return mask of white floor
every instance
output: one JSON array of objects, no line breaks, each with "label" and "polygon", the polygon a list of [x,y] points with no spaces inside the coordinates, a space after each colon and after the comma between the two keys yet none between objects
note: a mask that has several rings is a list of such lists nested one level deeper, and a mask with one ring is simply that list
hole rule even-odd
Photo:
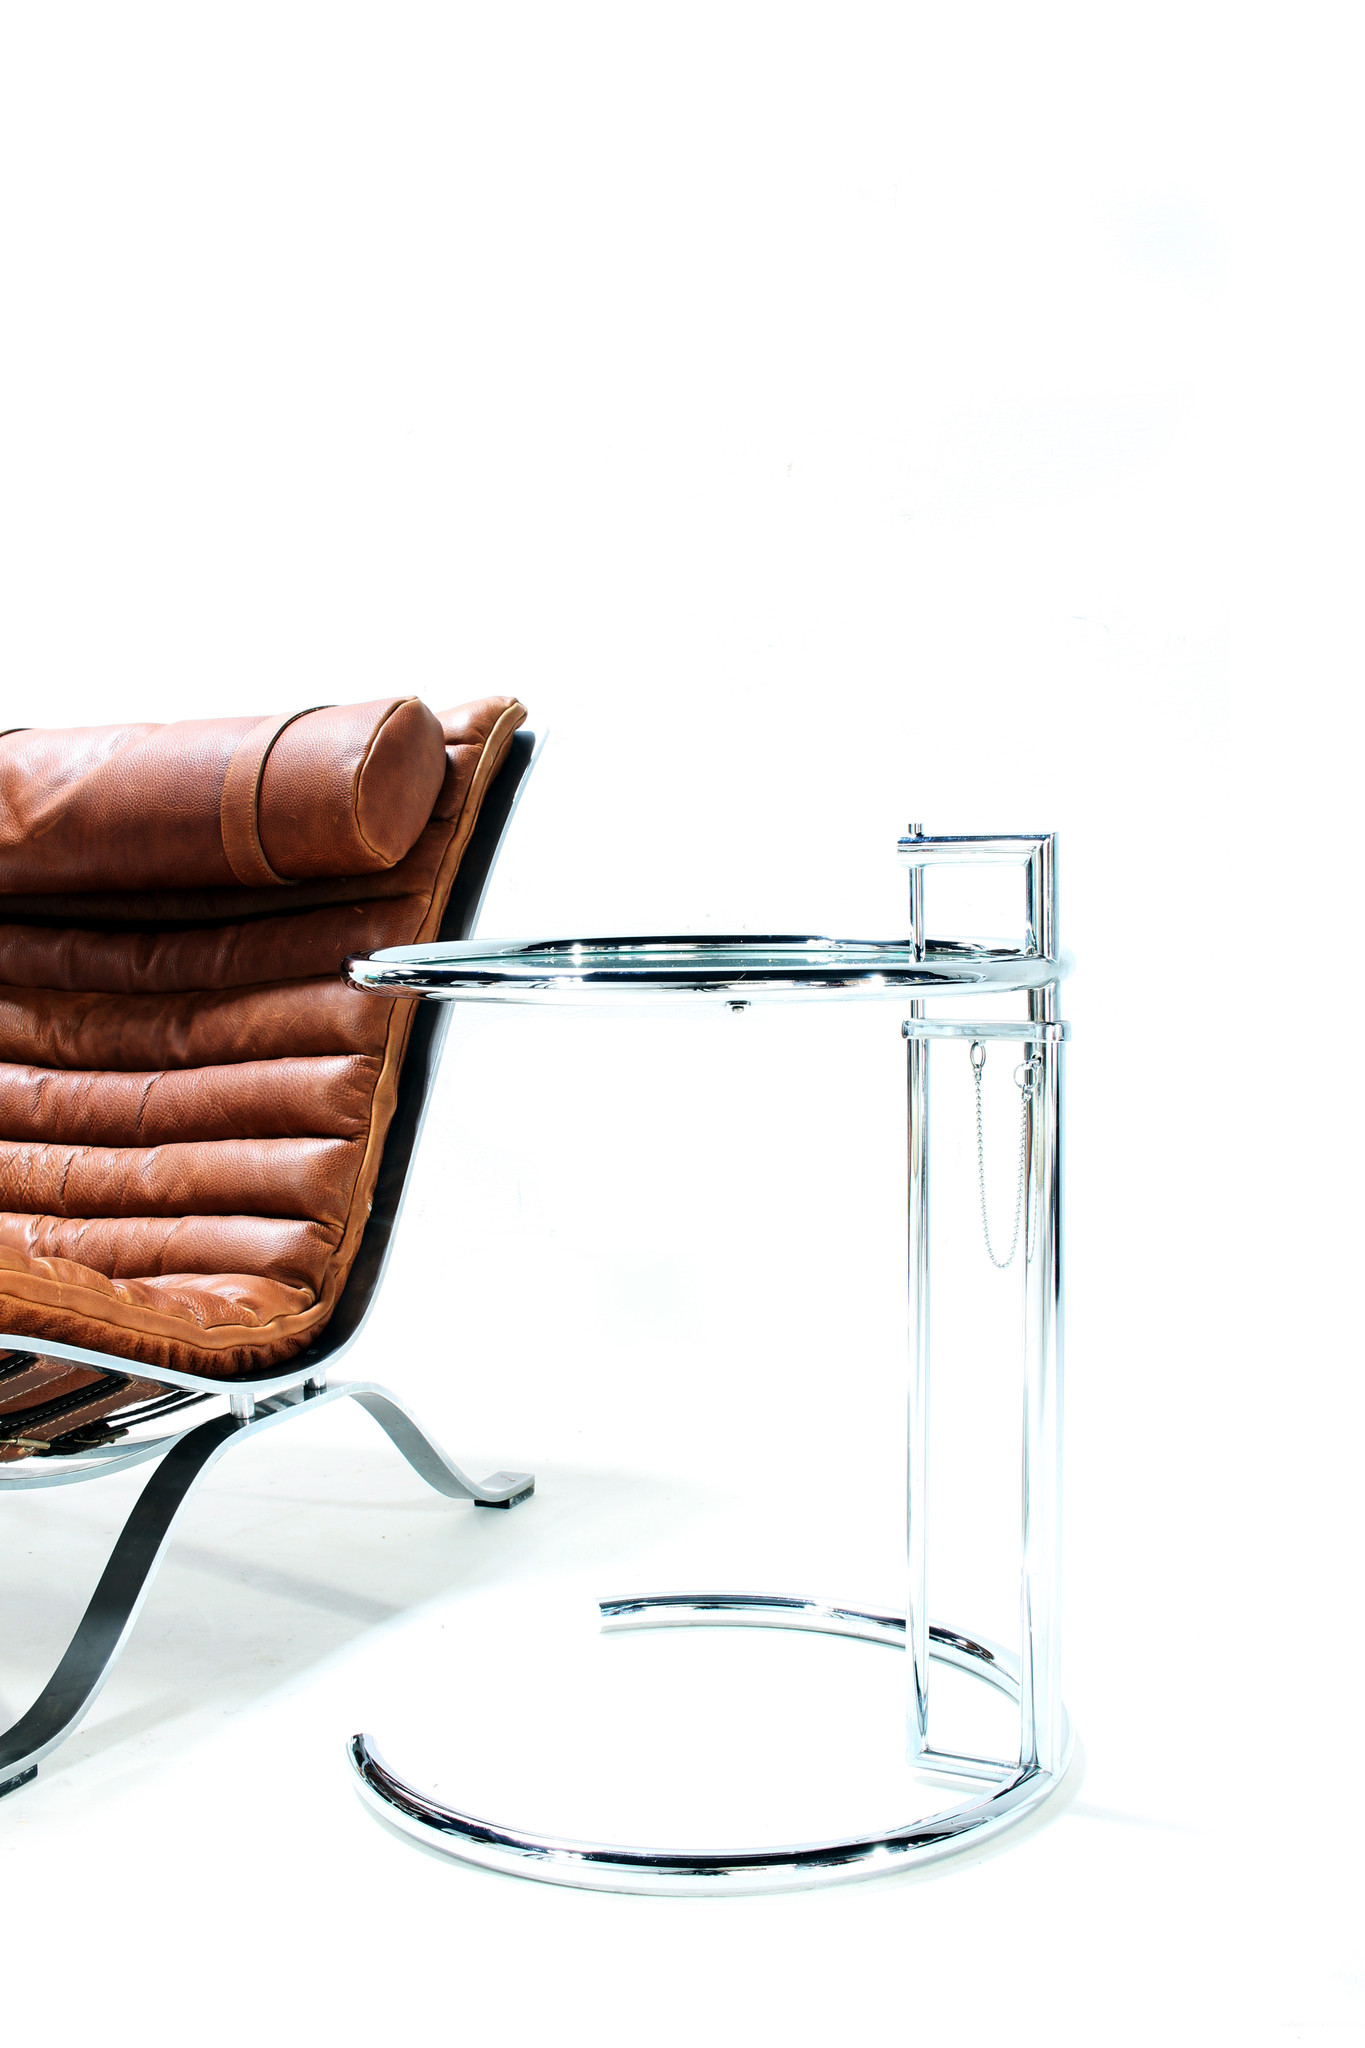
[{"label": "white floor", "polygon": [[[0,1811],[10,2006],[55,2040],[86,2038],[93,2011],[113,2038],[368,2040],[534,2034],[569,2040],[820,2040],[875,2032],[951,2041],[1356,2041],[1362,1982],[1342,1968],[1358,1932],[1332,1877],[1332,1814],[1315,1837],[1283,1798],[1300,1773],[1292,1756],[1250,1775],[1272,1712],[1268,1694],[1214,1681],[1220,1631],[1176,1624],[1163,1646],[1127,1604],[1106,1632],[1082,1627],[1068,1674],[1079,1755],[1050,1815],[1000,1847],[948,1869],[784,1898],[683,1901],[594,1896],[488,1875],[421,1852],[378,1824],[349,1788],[344,1736],[367,1727],[396,1766],[471,1808],[576,1834],[713,1842],[807,1836],[911,1811],[897,1757],[901,1658],[868,1645],[727,1631],[598,1638],[593,1596],[663,1586],[762,1583],[878,1600],[889,1588],[867,1576],[867,1515],[808,1470],[761,1474],[763,1499],[720,1471],[541,1469],[536,1498],[508,1515],[447,1506],[421,1490],[362,1415],[342,1408],[269,1437],[225,1462],[192,1506],[122,1665],[80,1733]],[[63,1641],[133,1480],[6,1502],[6,1710],[20,1708]],[[1163,1651],[1175,1655],[1166,1691],[1141,1674]]]}]

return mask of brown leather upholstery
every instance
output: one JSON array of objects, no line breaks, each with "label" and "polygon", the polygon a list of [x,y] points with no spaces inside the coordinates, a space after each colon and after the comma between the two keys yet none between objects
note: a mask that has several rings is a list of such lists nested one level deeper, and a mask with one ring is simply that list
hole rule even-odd
[{"label": "brown leather upholstery", "polygon": [[[342,707],[285,721],[248,719],[0,737],[0,1330],[79,1344],[137,1362],[228,1378],[278,1367],[306,1346],[328,1320],[360,1242],[393,1104],[413,1006],[347,989],[338,976],[345,955],[434,936],[484,795],[526,713],[514,699],[491,698],[437,718],[415,699]],[[31,1441],[65,1433],[85,1419],[99,1376],[52,1360],[42,1381],[22,1355],[0,1353],[0,1420],[59,1403]],[[146,1396],[135,1378],[108,1392],[106,1409]]]},{"label": "brown leather upholstery", "polygon": [[19,729],[0,738],[0,895],[115,888],[121,891],[239,884],[258,887],[388,869],[412,848],[440,793],[446,765],[440,721],[419,699],[409,697],[279,716],[51,731]]}]

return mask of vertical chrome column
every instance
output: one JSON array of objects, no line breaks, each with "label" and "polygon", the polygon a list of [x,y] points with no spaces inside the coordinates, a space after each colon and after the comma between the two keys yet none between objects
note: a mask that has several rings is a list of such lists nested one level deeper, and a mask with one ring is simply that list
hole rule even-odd
[{"label": "vertical chrome column", "polygon": [[[1051,834],[1039,839],[1025,866],[1026,948],[1048,959],[1055,959],[1057,951],[1056,923],[1057,917],[1056,836]],[[1055,1002],[1055,986],[1051,993]]]},{"label": "vertical chrome column", "polygon": [[[1063,1044],[1059,1036],[1030,1043],[1025,1052],[1038,1062],[1040,1078],[1027,1107],[1024,1237],[1024,1378],[1022,1456],[1021,1685],[1021,1763],[1051,1773],[1061,1767],[1064,1736],[1060,1670],[1061,1457],[1063,1413]],[[1044,956],[1057,957],[1055,841],[1049,837],[1029,863],[1028,892],[1032,926]],[[1058,1011],[1056,982],[1029,996],[1030,1020],[1054,1023]]]},{"label": "vertical chrome column", "polygon": [[[907,1760],[914,1764],[927,1749],[929,1649],[926,1528],[928,1500],[929,1288],[929,1043],[912,1036],[907,1043],[908,1223],[908,1344],[910,1368],[907,1474],[907,1555],[908,1569],[906,1643],[908,1655]],[[917,961],[925,954],[924,868],[912,866],[909,871],[911,936]],[[924,1003],[918,999],[909,1005],[911,1017],[923,1017]],[[909,826],[910,838],[923,837],[922,823]]]}]

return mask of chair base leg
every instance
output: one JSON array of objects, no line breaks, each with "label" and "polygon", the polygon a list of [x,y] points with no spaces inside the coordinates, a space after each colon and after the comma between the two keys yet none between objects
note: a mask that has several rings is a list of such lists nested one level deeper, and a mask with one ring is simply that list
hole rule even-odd
[{"label": "chair base leg", "polygon": [[[763,1848],[681,1851],[568,1840],[508,1827],[445,1806],[391,1772],[368,1734],[353,1735],[346,1750],[362,1798],[387,1822],[426,1847],[498,1872],[584,1889],[671,1896],[789,1891],[886,1873],[971,1850],[1033,1812],[1057,1789],[1070,1758],[1069,1725],[1058,1771],[988,1759],[925,1754],[920,1767],[941,1777],[986,1779],[988,1788],[978,1798],[876,1834]],[[798,1628],[847,1636],[905,1650],[905,1619],[788,1596],[702,1593],[601,1602],[604,1628],[729,1625]],[[995,1645],[934,1624],[930,1629],[930,1656],[968,1672],[1019,1701],[1019,1662]]]},{"label": "chair base leg", "polygon": [[197,1425],[168,1440],[124,1527],[68,1649],[34,1705],[0,1737],[0,1797],[32,1780],[38,1764],[73,1732],[101,1690],[129,1636],[182,1508],[212,1465],[230,1448],[254,1435],[342,1399],[353,1398],[377,1422],[420,1477],[444,1496],[490,1507],[511,1507],[534,1492],[532,1476],[498,1472],[481,1481],[471,1478],[458,1468],[391,1394],[370,1382],[338,1382],[325,1389],[300,1386]]},{"label": "chair base leg", "polygon": [[476,1495],[473,1499],[473,1506],[486,1508],[509,1509],[519,1504],[534,1494],[535,1486],[534,1478],[530,1475],[499,1472],[489,1476],[482,1484],[486,1496],[506,1487],[518,1488],[505,1498],[493,1498]]}]

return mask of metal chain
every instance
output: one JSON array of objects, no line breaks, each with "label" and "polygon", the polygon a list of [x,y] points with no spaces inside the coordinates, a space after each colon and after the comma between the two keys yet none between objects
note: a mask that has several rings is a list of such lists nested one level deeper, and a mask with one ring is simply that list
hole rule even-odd
[{"label": "metal chain", "polygon": [[1039,1061],[1034,1057],[1015,1069],[1015,1080],[1021,1091],[1019,1162],[1014,1219],[1009,1251],[1005,1257],[998,1257],[993,1248],[989,1226],[985,1185],[982,1094],[982,1072],[986,1059],[986,1047],[979,1041],[973,1041],[969,1050],[975,1086],[976,1139],[980,1211],[986,1250],[992,1264],[999,1270],[1005,1270],[1012,1264],[1018,1247],[1020,1228],[1023,1211],[1027,1165],[1028,1111],[1031,1098],[1036,1091],[1041,1077]]}]

